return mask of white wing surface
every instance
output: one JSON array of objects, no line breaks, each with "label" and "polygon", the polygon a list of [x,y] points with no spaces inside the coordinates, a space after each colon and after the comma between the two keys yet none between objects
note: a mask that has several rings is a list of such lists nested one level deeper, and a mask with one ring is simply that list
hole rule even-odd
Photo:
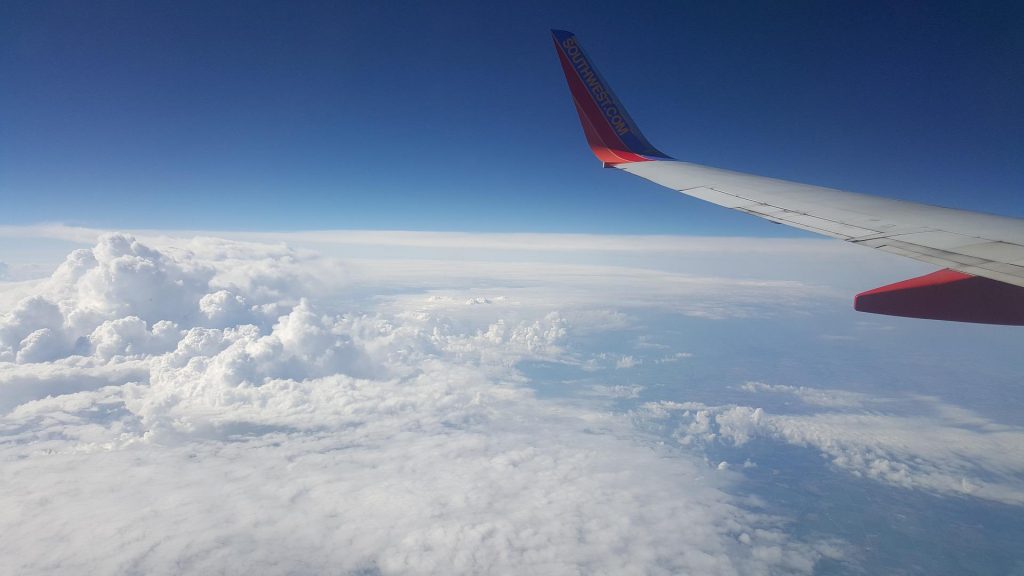
[{"label": "white wing surface", "polygon": [[783,224],[920,260],[962,272],[1024,287],[1024,220],[877,197],[718,169],[676,161],[650,161],[618,164],[617,168],[694,197]]}]

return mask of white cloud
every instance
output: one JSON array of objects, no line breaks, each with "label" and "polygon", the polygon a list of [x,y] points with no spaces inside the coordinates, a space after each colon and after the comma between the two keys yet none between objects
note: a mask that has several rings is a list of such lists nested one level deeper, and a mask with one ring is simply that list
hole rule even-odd
[{"label": "white cloud", "polygon": [[[286,246],[347,259],[411,259],[420,264],[431,259],[437,261],[425,267],[433,274],[461,267],[460,276],[480,279],[480,275],[473,276],[472,264],[485,263],[496,267],[529,264],[526,268],[538,272],[537,264],[550,264],[556,273],[559,265],[627,268],[644,275],[653,270],[709,279],[718,284],[725,278],[753,283],[766,281],[766,289],[788,282],[815,288],[820,296],[823,284],[833,287],[827,291],[838,300],[848,300],[850,293],[931,271],[927,264],[828,239],[746,238],[632,235],[463,233],[387,231],[324,231],[292,232],[166,231],[138,230],[131,233],[145,243],[161,250],[179,250],[185,237],[201,240],[188,248],[199,251],[216,240],[226,246]],[[0,238],[46,238],[51,245],[47,252],[56,264],[65,254],[63,246],[94,245],[106,231],[55,225],[31,226],[0,226]],[[403,272],[400,265],[388,271],[416,282],[433,280],[429,276],[421,278],[422,266]],[[5,250],[0,241],[0,259],[13,262],[19,255]],[[263,261],[264,265],[292,266],[283,259]],[[480,270],[484,278],[491,276],[490,270]],[[382,269],[375,264],[368,267],[379,273]],[[707,308],[695,312],[707,315]]]},{"label": "white cloud", "polygon": [[0,483],[0,533],[0,573],[481,573],[666,573],[739,574],[810,572],[816,558],[837,553],[830,546],[793,542],[779,520],[728,494],[732,471],[712,475],[703,459],[651,446],[624,415],[534,396],[515,364],[524,359],[575,362],[563,349],[576,323],[599,318],[619,291],[649,302],[667,301],[680,287],[690,287],[689,311],[750,310],[753,289],[807,292],[800,284],[766,285],[651,272],[672,285],[641,290],[651,278],[607,267],[497,266],[481,270],[420,262],[411,270],[400,260],[352,271],[333,258],[287,247],[201,238],[184,243],[165,239],[152,246],[127,235],[108,235],[91,249],[74,251],[53,274],[0,320]]},{"label": "white cloud", "polygon": [[[996,423],[967,410],[943,403],[932,397],[879,398],[843,391],[748,383],[743,388],[749,392],[793,394],[809,406],[831,409],[827,412],[804,414],[773,414],[760,407],[737,405],[709,406],[698,403],[663,402],[646,405],[641,416],[658,420],[675,415],[679,420],[675,435],[679,442],[687,446],[718,442],[740,447],[755,439],[776,440],[821,451],[835,467],[853,474],[903,488],[924,490],[935,493],[969,496],[1015,505],[1024,503],[1024,428]],[[910,403],[915,407],[912,415],[905,414]],[[868,414],[860,408],[866,405],[873,409]]]},{"label": "white cloud", "polygon": [[0,360],[14,360],[28,338],[34,333],[47,329],[51,334],[63,326],[63,318],[59,306],[43,297],[31,296],[20,301],[15,308],[5,313],[0,323]]},{"label": "white cloud", "polygon": [[684,352],[676,352],[676,353],[657,359],[656,362],[660,364],[669,363],[673,363],[678,362],[685,359],[691,358],[694,356],[692,353]]},{"label": "white cloud", "polygon": [[617,360],[615,364],[616,368],[621,369],[628,369],[633,368],[641,364],[643,362],[631,355],[624,355]]},{"label": "white cloud", "polygon": [[107,320],[93,330],[88,339],[95,356],[108,361],[118,356],[140,356],[165,352],[173,349],[181,335],[176,323],[166,320],[154,322],[151,329],[143,320],[136,316],[128,316],[114,320]]},{"label": "white cloud", "polygon": [[[469,246],[491,250],[664,252],[687,253],[732,253],[819,254],[830,255],[847,251],[841,243],[790,239],[764,239],[659,235],[617,235],[518,233],[477,233],[421,231],[335,230],[288,232],[247,232],[179,230],[132,230],[131,235],[141,238],[171,240],[207,235],[233,241],[250,241],[262,244],[301,243],[357,246],[423,248],[465,248]],[[60,239],[90,245],[107,234],[106,230],[56,225],[0,226],[0,237]]]},{"label": "white cloud", "polygon": [[803,386],[799,387],[784,385],[772,385],[759,382],[747,382],[741,388],[746,391],[756,393],[760,392],[791,395],[807,405],[823,407],[840,408],[854,408],[875,403],[877,400],[866,394],[841,390],[812,388]]}]

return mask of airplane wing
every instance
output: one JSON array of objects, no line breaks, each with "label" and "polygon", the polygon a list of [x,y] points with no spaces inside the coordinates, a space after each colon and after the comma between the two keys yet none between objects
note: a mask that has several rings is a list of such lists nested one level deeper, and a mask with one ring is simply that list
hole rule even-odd
[{"label": "airplane wing", "polygon": [[553,40],[589,146],[605,167],[620,169],[682,193],[775,222],[941,266],[938,272],[863,292],[855,297],[855,310],[897,316],[993,324],[1024,325],[1024,220],[866,195],[742,173],[674,160],[650,145],[571,32],[553,30]]}]

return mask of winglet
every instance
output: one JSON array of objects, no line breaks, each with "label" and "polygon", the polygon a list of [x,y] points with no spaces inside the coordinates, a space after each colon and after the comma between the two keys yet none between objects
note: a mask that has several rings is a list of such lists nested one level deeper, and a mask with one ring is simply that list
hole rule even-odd
[{"label": "winglet", "polygon": [[857,295],[854,306],[857,311],[896,316],[976,323],[1007,325],[1024,325],[1024,287],[962,273],[947,268],[930,274],[874,289]]},{"label": "winglet", "polygon": [[671,159],[651,145],[628,114],[621,103],[586,55],[574,34],[566,31],[552,30],[553,40],[589,145],[596,156],[607,167],[625,163]]}]

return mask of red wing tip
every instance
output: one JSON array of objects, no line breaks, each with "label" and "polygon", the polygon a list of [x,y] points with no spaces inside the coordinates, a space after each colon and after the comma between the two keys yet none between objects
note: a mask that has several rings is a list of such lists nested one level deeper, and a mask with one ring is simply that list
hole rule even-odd
[{"label": "red wing tip", "polygon": [[1014,285],[982,277],[945,269],[933,273],[884,286],[858,294],[855,298],[854,307],[857,311],[895,316],[974,323],[1006,325],[1024,325],[1024,287]]}]

